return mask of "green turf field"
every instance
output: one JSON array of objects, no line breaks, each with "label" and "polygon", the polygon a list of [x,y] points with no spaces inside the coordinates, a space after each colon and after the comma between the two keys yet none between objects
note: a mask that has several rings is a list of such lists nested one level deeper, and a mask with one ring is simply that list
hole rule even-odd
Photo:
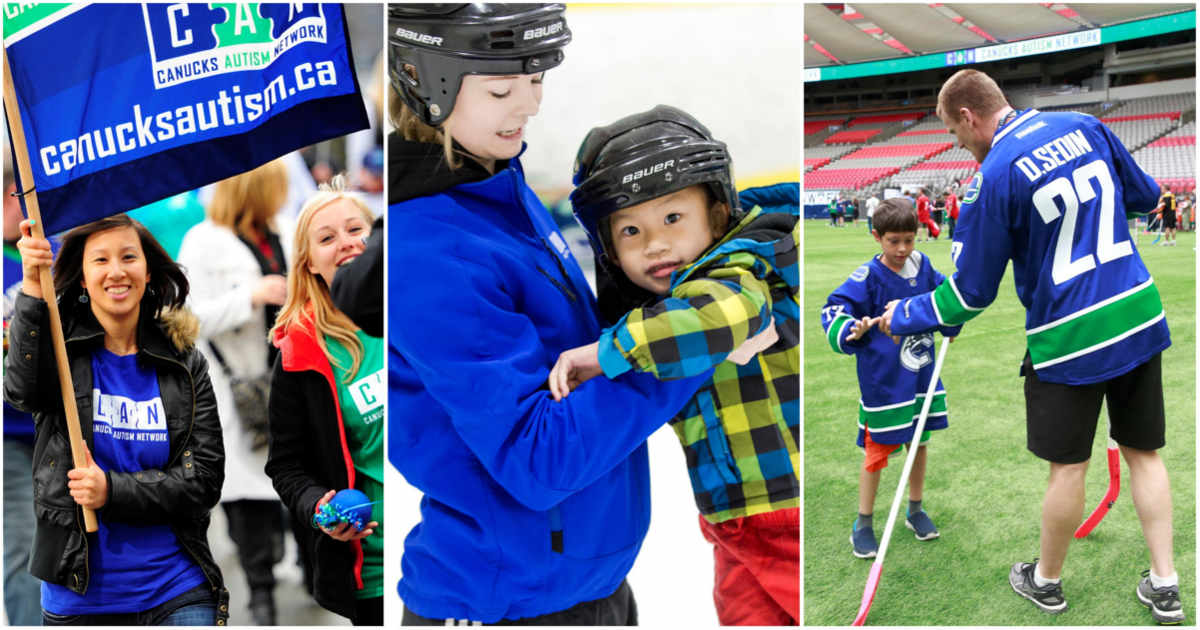
[{"label": "green turf field", "polygon": [[[1013,592],[1007,581],[1010,564],[1037,556],[1040,512],[1049,466],[1025,449],[1024,402],[1018,367],[1024,353],[1023,312],[1008,272],[994,304],[968,324],[949,351],[942,376],[948,395],[950,429],[935,433],[930,445],[924,505],[941,531],[940,540],[917,542],[899,514],[868,625],[1153,625],[1149,611],[1138,602],[1133,591],[1150,562],[1129,492],[1128,471],[1123,469],[1121,494],[1111,511],[1087,539],[1073,542],[1064,568],[1064,593],[1070,609],[1057,616],[1047,615]],[[863,452],[855,446],[858,391],[853,357],[833,353],[821,332],[819,313],[829,293],[879,249],[861,221],[856,228],[832,228],[822,221],[805,221],[804,382],[804,624],[809,625],[847,625],[854,619],[872,561],[853,557],[848,539],[857,504],[857,478]],[[1142,235],[1138,247],[1161,292],[1174,344],[1162,355],[1167,416],[1167,446],[1162,451],[1170,476],[1174,504],[1175,560],[1188,625],[1195,624],[1195,445],[1195,234],[1179,233],[1177,247],[1150,247],[1153,235]],[[1102,415],[1088,476],[1085,518],[1104,495],[1108,476],[1105,457],[1106,416]],[[894,457],[883,475],[875,507],[875,532],[881,537],[904,461]],[[938,242],[917,244],[943,274],[953,272],[945,236]]]}]

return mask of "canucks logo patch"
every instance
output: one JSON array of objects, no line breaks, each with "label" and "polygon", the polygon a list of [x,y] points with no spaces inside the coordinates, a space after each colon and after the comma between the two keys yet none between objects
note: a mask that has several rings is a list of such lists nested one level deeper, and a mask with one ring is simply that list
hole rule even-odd
[{"label": "canucks logo patch", "polygon": [[859,282],[865,281],[869,274],[869,266],[864,264],[856,269],[849,277],[852,280]]},{"label": "canucks logo patch", "polygon": [[386,395],[386,384],[384,380],[384,370],[379,370],[352,383],[347,387],[351,399],[365,424],[369,425],[382,418],[384,414],[383,402]]},{"label": "canucks logo patch", "polygon": [[934,361],[931,352],[934,345],[933,335],[928,333],[903,337],[899,358],[903,367],[912,372],[917,372]]},{"label": "canucks logo patch", "polygon": [[148,3],[142,5],[146,33],[151,50],[154,84],[156,89],[231,72],[258,70],[269,66],[285,51],[304,42],[326,43],[327,34],[326,21],[321,4],[281,3],[258,3],[164,4]]},{"label": "canucks logo patch", "polygon": [[976,172],[968,184],[967,189],[963,198],[963,203],[967,204],[975,202],[981,190],[983,178],[981,172]]}]

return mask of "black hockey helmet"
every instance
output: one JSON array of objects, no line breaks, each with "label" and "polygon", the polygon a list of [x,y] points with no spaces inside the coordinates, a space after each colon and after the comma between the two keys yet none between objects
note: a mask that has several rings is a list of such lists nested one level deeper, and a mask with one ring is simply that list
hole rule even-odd
[{"label": "black hockey helmet", "polygon": [[439,3],[435,4],[388,4],[389,49],[389,73],[393,87],[409,107],[428,125],[435,126],[445,121],[453,109],[463,76],[467,74],[503,75],[539,73],[559,65],[564,57],[562,49],[572,38],[563,14],[564,4],[531,4]]},{"label": "black hockey helmet", "polygon": [[573,181],[575,188],[570,196],[575,214],[602,260],[607,257],[608,236],[601,234],[600,220],[621,209],[681,190],[696,184],[707,184],[718,200],[727,204],[733,219],[740,212],[732,172],[732,162],[725,144],[714,139],[708,129],[686,112],[667,105],[659,105],[650,110],[625,117],[609,125],[593,128],[586,136],[576,156]]}]

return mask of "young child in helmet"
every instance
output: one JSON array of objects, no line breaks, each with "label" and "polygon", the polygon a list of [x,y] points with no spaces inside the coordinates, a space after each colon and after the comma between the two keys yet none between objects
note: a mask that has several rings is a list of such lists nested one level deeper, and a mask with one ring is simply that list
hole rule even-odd
[{"label": "young child in helmet", "polygon": [[602,375],[612,379],[631,371],[650,373],[663,382],[712,372],[707,382],[670,422],[684,448],[703,535],[714,545],[716,609],[722,625],[795,625],[799,620],[798,337],[798,216],[739,209],[726,147],[688,113],[663,105],[590,131],[580,148],[571,202],[597,253],[600,308],[616,323],[602,332],[598,341],[561,354],[548,381],[555,398],[568,400],[585,380]]},{"label": "young child in helmet", "polygon": [[[630,374],[577,393],[567,403],[554,403],[544,386],[557,354],[595,339],[602,329],[590,286],[552,218],[525,181],[520,159],[524,123],[538,111],[544,72],[558,66],[570,36],[562,5],[490,4],[389,5],[390,67],[395,96],[391,113],[397,132],[389,137],[388,286],[389,399],[388,459],[421,494],[421,522],[405,537],[398,590],[404,604],[403,625],[435,625],[503,622],[518,625],[637,625],[637,609],[627,576],[649,526],[649,466],[645,440],[690,399],[705,380],[704,375],[663,384],[651,376]],[[614,428],[613,417],[631,419]]]}]

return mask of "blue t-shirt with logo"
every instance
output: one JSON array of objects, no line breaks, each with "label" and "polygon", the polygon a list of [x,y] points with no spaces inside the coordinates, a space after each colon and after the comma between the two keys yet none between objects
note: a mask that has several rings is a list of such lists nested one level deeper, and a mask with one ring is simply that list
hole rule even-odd
[{"label": "blue t-shirt with logo", "polygon": [[[45,582],[42,587],[42,605],[45,610],[58,615],[123,613],[143,611],[161,604],[205,582],[206,578],[197,564],[180,546],[173,531],[167,524],[142,525],[108,521],[100,518],[98,533],[89,534],[88,558],[90,577],[86,594],[81,596],[65,587]],[[93,458],[104,471],[131,472],[165,468],[169,455],[167,421],[155,371],[151,367],[138,363],[136,355],[119,356],[101,347],[92,356],[93,380]]]}]

